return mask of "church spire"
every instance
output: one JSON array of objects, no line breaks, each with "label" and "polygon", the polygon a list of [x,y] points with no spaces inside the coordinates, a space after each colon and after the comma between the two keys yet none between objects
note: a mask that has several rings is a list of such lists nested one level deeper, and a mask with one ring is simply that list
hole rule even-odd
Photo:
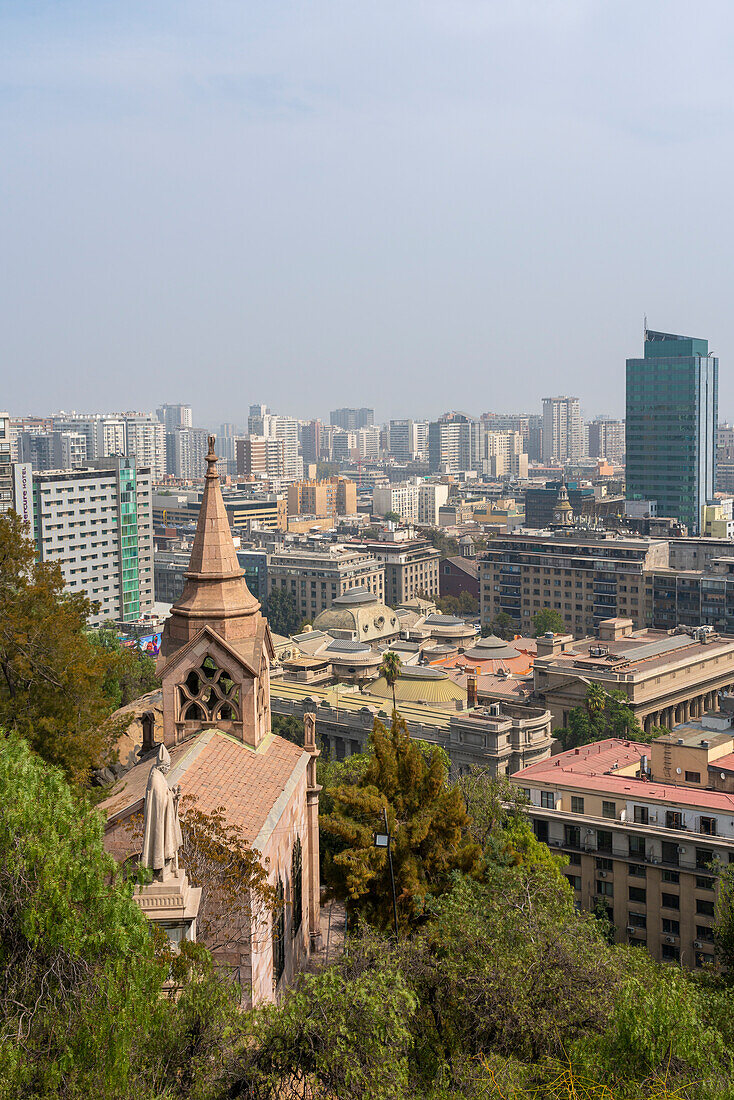
[{"label": "church spire", "polygon": [[218,460],[214,447],[214,437],[210,435],[205,483],[188,571],[184,574],[186,581],[182,596],[173,606],[162,637],[161,655],[167,657],[189,641],[204,625],[209,625],[227,640],[235,640],[254,635],[261,619],[259,603],[247,587],[243,570],[239,564],[221,491],[216,464]]}]

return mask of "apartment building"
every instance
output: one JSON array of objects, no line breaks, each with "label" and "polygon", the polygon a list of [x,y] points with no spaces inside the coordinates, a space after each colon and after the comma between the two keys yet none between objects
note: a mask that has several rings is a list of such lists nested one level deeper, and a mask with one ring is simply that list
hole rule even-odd
[{"label": "apartment building", "polygon": [[[135,459],[114,456],[95,460],[83,469],[42,472],[32,474],[32,510],[34,535],[39,560],[59,564],[66,585],[71,591],[80,592],[99,605],[99,610],[89,619],[92,626],[107,621],[132,622],[153,609],[154,594],[153,571],[153,546],[150,468],[136,467]],[[22,504],[19,500],[16,506],[20,511]]]},{"label": "apartment building", "polygon": [[418,500],[418,510],[417,521],[419,525],[437,527],[440,523],[440,509],[448,502],[449,487],[446,483],[424,482],[419,485]]},{"label": "apartment building", "polygon": [[52,431],[67,432],[76,432],[82,434],[86,440],[85,460],[106,457],[113,455],[123,455],[127,453],[126,426],[123,417],[97,414],[60,413],[52,418],[52,424],[47,428],[40,428],[30,425],[22,430],[34,432],[40,431],[44,433]]},{"label": "apartment building", "polygon": [[265,405],[251,405],[248,419],[248,435],[271,440],[281,440],[283,444],[283,477],[290,480],[303,478],[303,461],[299,453],[299,422],[295,418],[273,414]]},{"label": "apartment building", "polygon": [[20,462],[30,464],[34,470],[40,471],[77,468],[86,465],[88,456],[87,449],[87,434],[78,432],[53,430],[47,433],[21,432],[18,437],[18,454]]},{"label": "apartment building", "polygon": [[330,424],[346,431],[355,431],[362,428],[372,427],[374,423],[374,408],[350,408],[346,407],[331,411],[330,416]]},{"label": "apartment building", "polygon": [[193,480],[203,478],[206,467],[205,459],[208,449],[208,432],[203,428],[179,427],[172,430],[166,430],[166,468],[168,474],[183,480]]},{"label": "apartment building", "polygon": [[276,590],[288,592],[295,598],[299,615],[311,622],[322,611],[330,607],[334,600],[355,588],[365,588],[381,601],[385,601],[385,569],[383,563],[365,547],[315,542],[284,548],[271,554],[268,561],[268,584],[269,594]]},{"label": "apartment building", "polygon": [[634,629],[630,619],[613,618],[600,623],[598,639],[573,640],[559,636],[537,639],[538,652],[533,668],[534,694],[552,712],[556,726],[565,726],[572,708],[583,706],[590,682],[598,684],[607,692],[621,692],[646,733],[658,726],[669,728],[716,708],[719,692],[734,692],[734,638],[699,629],[672,634],[665,630]]},{"label": "apartment building", "polygon": [[543,410],[542,453],[543,461],[547,463],[554,460],[562,463],[578,461],[582,455],[583,445],[582,424],[580,412],[580,403],[577,397],[560,396],[544,398],[542,404]]},{"label": "apartment building", "polygon": [[123,417],[125,423],[126,443],[126,454],[136,457],[138,464],[142,467],[150,468],[153,481],[161,481],[167,472],[166,449],[166,431],[164,426],[147,414],[125,413]]},{"label": "apartment building", "polygon": [[14,509],[13,496],[13,469],[11,459],[11,419],[8,413],[0,411],[0,514]]},{"label": "apartment building", "polygon": [[648,745],[613,739],[573,749],[515,772],[513,779],[531,801],[528,810],[537,837],[570,858],[565,872],[580,907],[591,909],[600,902],[606,907],[618,941],[645,945],[655,959],[697,968],[715,963],[713,930],[719,868],[734,861],[734,733],[732,715],[734,700],[726,698],[724,713],[705,713],[674,728],[672,732]]},{"label": "apartment building", "polygon": [[624,462],[625,452],[625,425],[624,421],[602,418],[598,418],[588,424],[588,456],[603,458],[614,464],[620,464]]},{"label": "apartment building", "polygon": [[417,481],[391,484],[387,486],[374,486],[372,500],[372,511],[374,516],[383,517],[392,513],[398,516],[407,523],[418,523],[419,503],[419,486]]},{"label": "apartment building", "polygon": [[396,609],[419,596],[433,597],[439,595],[439,564],[441,555],[427,539],[387,539],[358,543],[383,563],[385,572],[385,602]]},{"label": "apartment building", "polygon": [[356,483],[346,478],[335,477],[330,479],[316,480],[306,480],[292,483],[288,487],[288,517],[302,515],[320,517],[331,517],[335,519],[337,515],[355,515],[357,510]]},{"label": "apartment building", "polygon": [[256,478],[263,478],[279,480],[284,478],[285,464],[284,443],[282,439],[268,439],[263,436],[251,436],[236,439],[236,449],[237,471],[238,475],[249,479]]},{"label": "apartment building", "polygon": [[172,432],[182,428],[191,428],[193,425],[192,405],[188,404],[164,404],[156,409],[156,415],[159,422],[164,425],[166,432]]},{"label": "apartment building", "polygon": [[481,622],[489,624],[502,611],[516,620],[520,632],[529,632],[533,615],[542,608],[549,607],[561,613],[568,630],[577,635],[594,634],[601,620],[616,617],[630,618],[637,627],[647,625],[646,576],[655,566],[667,567],[669,558],[668,544],[665,540],[579,537],[572,533],[568,536],[516,535],[494,538],[479,560]]}]

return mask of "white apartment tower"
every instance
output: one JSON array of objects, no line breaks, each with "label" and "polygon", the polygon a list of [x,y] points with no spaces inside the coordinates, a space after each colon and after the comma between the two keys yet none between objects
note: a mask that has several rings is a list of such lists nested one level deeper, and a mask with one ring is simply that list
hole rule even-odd
[{"label": "white apartment tower", "polygon": [[583,438],[579,399],[575,397],[560,396],[543,398],[543,409],[542,452],[544,462],[558,461],[562,463],[578,461],[582,456]]},{"label": "white apartment tower", "polygon": [[150,468],[153,481],[161,480],[166,475],[166,428],[149,414],[137,414],[129,413],[124,415],[126,430],[126,455],[135,456],[138,466]]}]

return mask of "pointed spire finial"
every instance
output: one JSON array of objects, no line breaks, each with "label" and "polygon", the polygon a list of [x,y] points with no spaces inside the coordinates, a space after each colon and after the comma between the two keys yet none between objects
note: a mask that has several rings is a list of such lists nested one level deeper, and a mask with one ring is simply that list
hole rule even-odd
[{"label": "pointed spire finial", "polygon": [[216,437],[213,435],[208,435],[208,452],[206,456],[208,467],[206,475],[207,478],[214,477],[218,477],[216,466],[218,459],[215,450],[215,441]]}]

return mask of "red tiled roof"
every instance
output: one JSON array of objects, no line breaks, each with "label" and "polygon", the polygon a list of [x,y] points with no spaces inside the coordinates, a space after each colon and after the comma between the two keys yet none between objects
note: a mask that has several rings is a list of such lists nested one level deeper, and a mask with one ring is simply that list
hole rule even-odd
[{"label": "red tiled roof", "polygon": [[734,794],[637,779],[607,770],[616,762],[621,767],[634,763],[649,751],[648,745],[616,739],[607,740],[573,749],[531,765],[515,773],[512,778],[519,784],[533,780],[552,786],[603,792],[647,802],[652,801],[703,808],[734,815]]},{"label": "red tiled roof", "polygon": [[[197,807],[208,813],[223,807],[229,824],[240,829],[246,840],[254,841],[299,764],[307,757],[305,749],[274,735],[264,750],[255,751],[233,738],[215,730],[208,730],[170,750],[172,766],[168,776],[170,784],[180,783],[182,797],[192,794],[197,800]],[[137,811],[142,804],[153,759],[135,766],[124,778],[121,785],[99,806],[108,816],[108,824]]]}]

